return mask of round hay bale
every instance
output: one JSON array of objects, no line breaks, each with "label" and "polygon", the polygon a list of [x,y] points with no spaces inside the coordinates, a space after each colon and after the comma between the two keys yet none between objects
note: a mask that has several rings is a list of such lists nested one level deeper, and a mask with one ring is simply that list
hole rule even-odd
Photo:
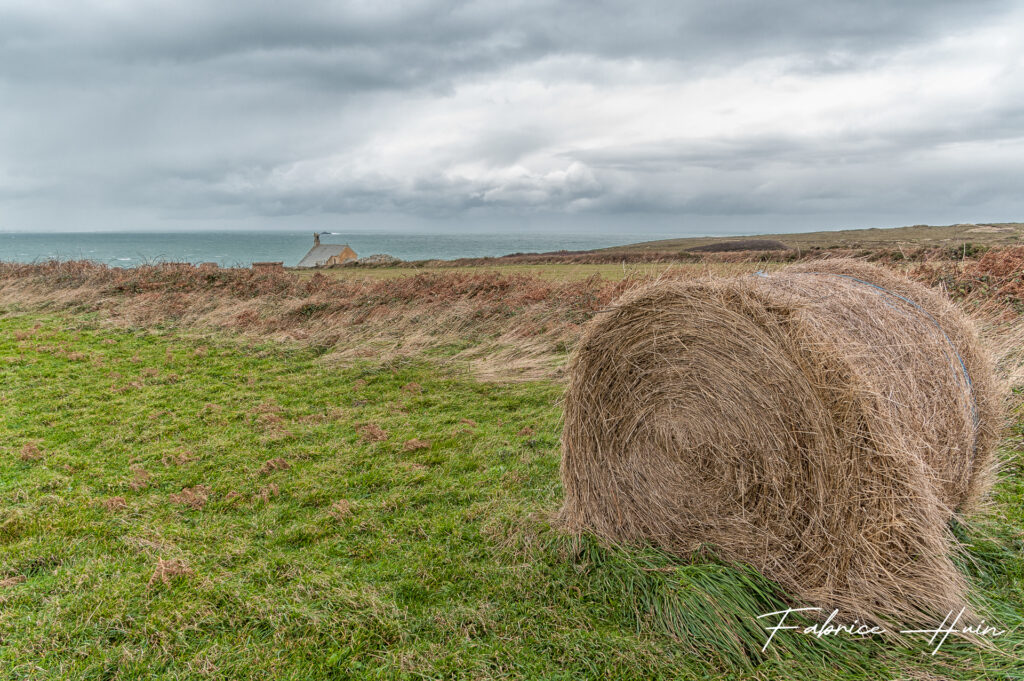
[{"label": "round hay bale", "polygon": [[589,531],[616,542],[648,542],[685,557],[707,545],[724,559],[752,565],[806,602],[862,619],[917,618],[963,607],[966,585],[951,561],[950,517],[983,495],[1001,423],[999,389],[988,360],[968,320],[940,296],[900,276],[863,263],[839,260],[791,267],[774,274],[720,280],[662,281],[631,292],[589,324],[570,364],[570,382],[565,401],[562,472],[566,498],[560,517],[571,531]]}]

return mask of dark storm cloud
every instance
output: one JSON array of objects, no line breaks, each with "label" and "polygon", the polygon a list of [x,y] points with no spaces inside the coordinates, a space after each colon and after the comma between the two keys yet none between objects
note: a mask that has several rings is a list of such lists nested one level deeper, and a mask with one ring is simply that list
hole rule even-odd
[{"label": "dark storm cloud", "polygon": [[[342,85],[405,86],[452,78],[468,71],[481,72],[558,53],[587,54],[607,58],[671,59],[699,68],[714,68],[755,56],[805,54],[821,59],[824,54],[849,52],[863,58],[873,53],[890,51],[998,15],[1014,3],[1000,0],[892,2],[887,0],[767,2],[748,0],[727,3],[663,1],[635,3],[578,1],[468,3],[449,1],[382,3],[344,3],[312,2],[295,6],[277,2],[183,2],[76,3],[25,3],[1,9],[0,44],[5,53],[5,71],[79,77],[81,60],[112,62],[116,71],[133,66],[208,63],[228,70],[274,77],[293,71],[297,78],[317,77]],[[92,78],[103,81],[113,74],[98,72]],[[835,64],[834,58],[821,60],[824,69]]]},{"label": "dark storm cloud", "polygon": [[[839,210],[853,214],[868,200],[892,215],[912,215],[915,201],[937,199],[953,213],[965,206],[999,212],[1022,209],[1009,178],[1023,170],[1010,152],[1024,135],[1019,48],[998,41],[1019,34],[1020,13],[1013,2],[646,2],[308,2],[14,2],[0,0],[0,229],[106,224],[124,214],[140,227],[177,219],[255,219],[271,225],[278,216],[391,212],[451,219],[536,212],[614,214],[623,212],[762,215]],[[952,74],[947,88],[935,86],[947,66]],[[987,78],[991,90],[978,92],[978,78]]]}]

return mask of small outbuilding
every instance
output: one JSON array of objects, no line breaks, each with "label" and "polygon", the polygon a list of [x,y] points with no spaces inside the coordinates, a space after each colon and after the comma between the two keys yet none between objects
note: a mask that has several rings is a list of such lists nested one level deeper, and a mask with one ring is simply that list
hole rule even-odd
[{"label": "small outbuilding", "polygon": [[283,271],[283,261],[265,261],[263,262],[252,262],[252,270],[263,271]]},{"label": "small outbuilding", "polygon": [[298,264],[297,268],[310,268],[325,267],[333,265],[339,265],[357,259],[357,254],[346,244],[320,244],[320,233],[314,233],[314,245]]}]

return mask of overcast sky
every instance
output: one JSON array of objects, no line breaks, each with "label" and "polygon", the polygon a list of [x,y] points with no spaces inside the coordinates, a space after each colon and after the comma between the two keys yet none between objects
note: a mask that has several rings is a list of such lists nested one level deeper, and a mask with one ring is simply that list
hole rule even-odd
[{"label": "overcast sky", "polygon": [[542,229],[703,233],[1024,220],[1024,1],[790,0],[615,2],[553,0],[474,2],[436,0],[335,2],[0,0],[0,230],[297,228]]}]

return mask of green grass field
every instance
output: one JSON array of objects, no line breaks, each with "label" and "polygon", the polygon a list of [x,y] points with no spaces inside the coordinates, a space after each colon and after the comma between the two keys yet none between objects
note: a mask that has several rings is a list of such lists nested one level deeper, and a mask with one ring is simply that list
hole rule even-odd
[{"label": "green grass field", "polygon": [[710,562],[686,565],[651,550],[605,547],[564,537],[551,520],[559,505],[560,386],[551,382],[479,383],[455,365],[430,357],[386,363],[369,358],[348,369],[327,366],[314,350],[267,344],[226,335],[201,337],[170,329],[118,331],[90,314],[45,314],[7,309],[0,325],[0,678],[83,679],[591,678],[1018,679],[1024,669],[1024,557],[1024,470],[1007,464],[991,512],[972,529],[957,528],[969,549],[963,563],[980,603],[1010,632],[988,648],[952,639],[933,657],[926,641],[814,639],[782,631],[763,655],[764,632],[755,615],[785,607],[781,590],[754,573]]}]

